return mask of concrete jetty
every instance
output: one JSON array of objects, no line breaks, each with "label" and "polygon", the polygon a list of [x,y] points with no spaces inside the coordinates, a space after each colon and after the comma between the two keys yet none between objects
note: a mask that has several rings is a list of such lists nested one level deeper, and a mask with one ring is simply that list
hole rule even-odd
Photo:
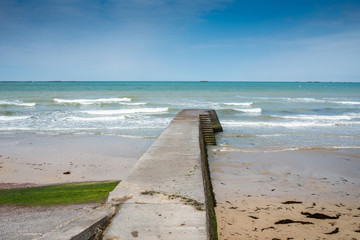
[{"label": "concrete jetty", "polygon": [[114,217],[104,234],[104,239],[133,239],[137,237],[141,239],[209,239],[210,235],[214,235],[211,223],[214,219],[209,219],[206,212],[208,197],[207,192],[211,191],[203,175],[206,171],[202,168],[208,168],[207,163],[202,161],[206,152],[202,147],[204,139],[202,129],[206,135],[207,141],[211,144],[215,143],[213,124],[216,132],[221,129],[215,111],[209,110],[183,110],[174,119],[168,127],[159,137],[156,141],[139,160],[126,179],[119,184],[109,196],[109,203],[115,205],[119,204],[118,212]]},{"label": "concrete jetty", "polygon": [[222,131],[220,123],[214,110],[200,109],[186,109],[177,114],[168,127],[142,156],[128,175],[109,195],[107,203],[100,209],[94,211],[92,220],[87,219],[87,224],[80,219],[71,225],[91,225],[91,229],[82,231],[77,234],[73,233],[69,234],[72,230],[70,225],[62,232],[53,232],[51,236],[71,234],[73,236],[59,239],[89,239],[88,237],[107,240],[140,239],[217,239],[216,224],[214,209],[215,202],[212,190],[207,159],[206,144],[216,144],[214,133]]}]

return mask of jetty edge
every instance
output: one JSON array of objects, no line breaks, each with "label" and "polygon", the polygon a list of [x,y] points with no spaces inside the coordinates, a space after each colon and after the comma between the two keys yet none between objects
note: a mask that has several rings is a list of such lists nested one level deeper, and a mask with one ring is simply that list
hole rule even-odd
[{"label": "jetty edge", "polygon": [[185,109],[178,113],[169,125],[138,161],[127,177],[109,194],[107,202],[102,206],[47,234],[38,239],[102,239],[106,240],[129,239],[217,239],[217,229],[215,211],[215,200],[212,188],[208,162],[206,145],[216,145],[215,133],[221,132],[222,128],[215,110],[209,109]]}]

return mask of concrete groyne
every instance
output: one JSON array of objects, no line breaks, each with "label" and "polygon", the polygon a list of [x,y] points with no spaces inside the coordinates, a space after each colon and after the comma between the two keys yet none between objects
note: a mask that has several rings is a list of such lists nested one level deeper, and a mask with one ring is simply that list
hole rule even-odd
[{"label": "concrete groyne", "polygon": [[[109,240],[128,239],[217,239],[216,219],[214,209],[215,202],[212,189],[207,158],[206,145],[216,144],[214,133],[223,131],[215,111],[206,109],[186,109],[177,114],[170,124],[138,161],[129,174],[109,195],[107,203],[101,208],[94,210],[90,219],[85,216],[61,229],[61,228],[45,237],[53,237],[50,239],[105,239]],[[74,231],[80,225],[87,229]],[[64,238],[53,238],[57,235]]]}]

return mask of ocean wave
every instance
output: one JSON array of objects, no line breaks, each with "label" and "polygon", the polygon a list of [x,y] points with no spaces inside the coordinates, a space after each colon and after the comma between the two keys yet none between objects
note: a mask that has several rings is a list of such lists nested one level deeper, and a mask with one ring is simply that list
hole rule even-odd
[{"label": "ocean wave", "polygon": [[21,101],[15,100],[17,101],[0,101],[0,107],[1,105],[4,106],[11,106],[9,105],[17,106],[32,107],[36,106],[36,103],[25,103]]},{"label": "ocean wave", "polygon": [[24,120],[29,118],[32,116],[0,116],[0,121],[15,121]]},{"label": "ocean wave", "polygon": [[246,113],[261,113],[262,111],[262,109],[260,108],[247,108],[245,109],[233,109],[236,111],[240,111]]},{"label": "ocean wave", "polygon": [[346,120],[350,120],[358,118],[360,118],[360,114],[357,114],[353,113],[355,114],[337,115],[301,115],[285,116],[271,115],[271,117],[272,117],[288,119],[309,120],[324,120],[329,121]]},{"label": "ocean wave", "polygon": [[80,111],[83,113],[94,115],[118,115],[125,114],[144,113],[159,113],[166,112],[168,111],[168,107],[164,107],[166,108],[135,108],[129,109],[111,110],[98,110]]},{"label": "ocean wave", "polygon": [[119,102],[119,104],[123,105],[136,106],[141,105],[145,105],[148,103],[146,102],[139,102],[135,103],[125,102]]},{"label": "ocean wave", "polygon": [[76,117],[67,117],[62,120],[73,121],[92,122],[105,121],[113,121],[122,120],[126,118],[125,116],[120,116],[112,117],[106,116],[108,117],[96,117],[92,118]]},{"label": "ocean wave", "polygon": [[360,123],[360,122],[323,122],[313,121],[309,122],[305,121],[281,122],[270,122],[250,121],[223,121],[221,122],[223,126],[236,127],[280,127],[291,128],[312,127],[329,127],[343,125],[359,125]]},{"label": "ocean wave", "polygon": [[123,98],[108,98],[90,99],[59,99],[57,98],[53,99],[54,102],[64,104],[74,104],[89,105],[93,104],[110,103],[118,103],[125,102],[129,102],[132,100],[129,98],[125,97]]},{"label": "ocean wave", "polygon": [[313,103],[325,103],[326,101],[322,99],[310,98],[280,98],[278,99],[283,100],[291,102],[296,102]]},{"label": "ocean wave", "polygon": [[360,102],[356,101],[334,101],[332,102],[338,104],[351,105],[360,105]]},{"label": "ocean wave", "polygon": [[236,102],[238,103],[233,102],[231,103],[223,103],[223,105],[236,106],[250,106],[254,103],[252,102]]}]

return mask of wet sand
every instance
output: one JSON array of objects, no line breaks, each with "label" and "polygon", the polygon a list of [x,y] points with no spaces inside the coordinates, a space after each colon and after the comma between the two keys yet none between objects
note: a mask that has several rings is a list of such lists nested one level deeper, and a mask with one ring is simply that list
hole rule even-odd
[{"label": "wet sand", "polygon": [[218,225],[219,239],[360,239],[360,149],[332,150],[321,149],[311,150],[303,150],[276,152],[220,152],[220,148],[216,147],[210,150],[210,165],[214,190],[217,202],[216,212]]},{"label": "wet sand", "polygon": [[123,179],[128,173],[145,150],[150,146],[154,139],[131,138],[125,138],[116,136],[86,135],[58,135],[54,136],[25,134],[16,135],[0,135],[0,187],[4,188],[24,186],[41,185],[70,182],[91,181],[116,180]]}]

